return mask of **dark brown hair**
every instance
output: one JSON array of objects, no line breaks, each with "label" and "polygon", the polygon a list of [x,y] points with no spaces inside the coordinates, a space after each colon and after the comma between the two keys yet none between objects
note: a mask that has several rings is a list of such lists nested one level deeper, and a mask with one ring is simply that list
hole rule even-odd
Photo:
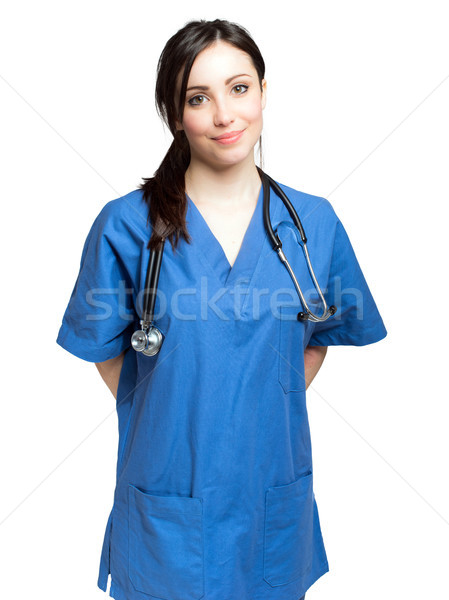
[{"label": "dark brown hair", "polygon": [[[176,119],[182,123],[188,78],[194,61],[200,52],[220,39],[246,52],[250,57],[257,72],[261,89],[265,71],[265,64],[259,49],[247,30],[238,24],[223,20],[217,19],[213,21],[201,20],[189,22],[168,40],[158,61],[155,95],[156,108],[159,115],[167,125],[175,139],[152,178],[142,178],[144,183],[139,184],[138,189],[143,190],[143,197],[149,207],[148,220],[152,226],[152,232],[147,248],[151,250],[158,248],[162,238],[168,238],[174,251],[181,237],[190,244],[191,239],[186,227],[187,200],[185,193],[185,173],[190,161],[190,147],[184,131],[176,129]],[[184,66],[179,98],[177,107],[175,95],[177,76]],[[262,160],[261,135],[259,141],[260,162]]]}]

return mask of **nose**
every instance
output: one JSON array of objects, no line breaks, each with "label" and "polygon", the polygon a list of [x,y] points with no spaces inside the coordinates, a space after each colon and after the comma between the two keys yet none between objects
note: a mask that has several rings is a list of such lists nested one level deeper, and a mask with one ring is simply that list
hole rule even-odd
[{"label": "nose", "polygon": [[214,118],[214,122],[215,126],[227,126],[234,121],[234,118],[232,110],[229,104],[225,98],[220,98],[216,100]]}]

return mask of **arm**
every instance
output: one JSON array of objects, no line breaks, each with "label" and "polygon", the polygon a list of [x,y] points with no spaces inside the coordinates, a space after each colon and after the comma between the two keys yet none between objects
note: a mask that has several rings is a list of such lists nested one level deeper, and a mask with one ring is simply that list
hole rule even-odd
[{"label": "arm", "polygon": [[327,346],[307,346],[304,352],[304,363],[306,386],[306,390],[318,372],[323,362],[327,352]]},{"label": "arm", "polygon": [[99,363],[95,363],[96,366],[100,374],[104,381],[111,391],[115,398],[117,398],[117,394],[119,379],[123,362],[124,356],[124,351],[119,356]]}]

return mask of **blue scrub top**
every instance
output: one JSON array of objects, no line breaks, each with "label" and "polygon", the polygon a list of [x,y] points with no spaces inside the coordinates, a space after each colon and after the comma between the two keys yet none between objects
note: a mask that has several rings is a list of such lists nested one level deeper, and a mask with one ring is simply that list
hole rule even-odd
[{"label": "blue scrub top", "polygon": [[[147,600],[151,598],[174,600],[298,600],[317,579],[329,570],[313,486],[313,471],[304,377],[304,351],[305,346],[364,345],[383,339],[387,332],[343,226],[328,200],[281,185],[303,221],[312,264],[329,306],[335,304],[338,312],[324,323],[299,322],[295,315],[302,309],[291,278],[271,246],[263,225],[263,190],[261,186],[257,204],[233,267],[196,206],[187,195],[187,226],[193,242],[189,245],[182,239],[174,253],[168,240],[165,244],[155,309],[155,323],[165,336],[159,354],[150,358],[130,348],[131,335],[139,326],[149,251],[146,247],[151,232],[141,189],[107,203],[94,221],[84,246],[79,273],[56,342],[80,359],[98,363],[125,353],[117,394],[119,435],[116,486],[101,553],[98,586],[106,592],[109,572],[111,576],[110,596],[118,600]],[[312,308],[321,315],[321,307],[288,211],[271,188],[271,219],[282,241],[284,251]]]}]

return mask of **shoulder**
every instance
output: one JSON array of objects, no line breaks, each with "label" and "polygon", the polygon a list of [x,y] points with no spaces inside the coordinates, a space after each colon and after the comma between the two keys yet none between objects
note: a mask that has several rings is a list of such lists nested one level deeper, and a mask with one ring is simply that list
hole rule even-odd
[{"label": "shoulder", "polygon": [[297,212],[300,219],[321,223],[323,225],[335,226],[339,220],[337,215],[330,201],[324,197],[305,192],[294,188],[276,180],[276,181],[284,192]]},{"label": "shoulder", "polygon": [[105,232],[111,232],[115,231],[120,232],[126,230],[137,235],[147,238],[150,234],[150,225],[148,222],[148,206],[145,202],[143,196],[143,191],[138,188],[124,195],[109,201],[104,205],[95,220],[95,225]]}]

